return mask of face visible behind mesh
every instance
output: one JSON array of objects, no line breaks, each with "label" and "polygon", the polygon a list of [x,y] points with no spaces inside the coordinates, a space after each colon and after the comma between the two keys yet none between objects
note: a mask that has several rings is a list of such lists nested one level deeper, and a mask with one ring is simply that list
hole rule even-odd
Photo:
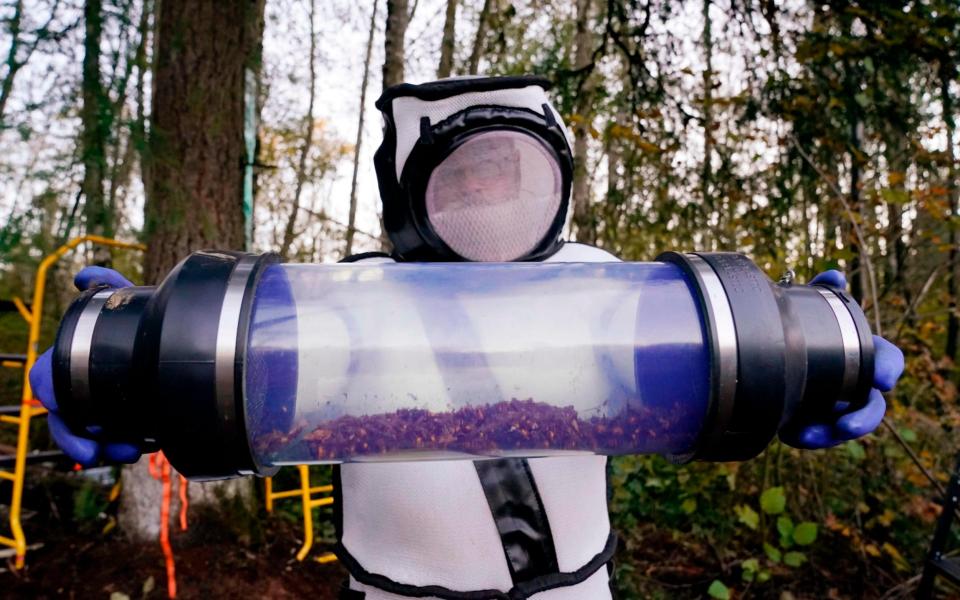
[{"label": "face visible behind mesh", "polygon": [[450,248],[465,259],[490,262],[511,261],[523,256],[535,248],[547,233],[560,207],[562,179],[558,163],[550,151],[530,135],[512,131],[496,131],[474,135],[460,146],[435,168],[427,184],[426,199],[427,215],[435,231]]}]

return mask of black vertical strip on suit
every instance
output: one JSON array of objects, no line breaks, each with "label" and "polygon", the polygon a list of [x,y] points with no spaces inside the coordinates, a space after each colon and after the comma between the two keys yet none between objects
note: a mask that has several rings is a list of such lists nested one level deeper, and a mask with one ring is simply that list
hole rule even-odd
[{"label": "black vertical strip on suit", "polygon": [[559,572],[557,556],[546,513],[527,460],[523,459],[492,459],[479,461],[474,464],[499,534],[508,566],[514,585],[538,577]]}]

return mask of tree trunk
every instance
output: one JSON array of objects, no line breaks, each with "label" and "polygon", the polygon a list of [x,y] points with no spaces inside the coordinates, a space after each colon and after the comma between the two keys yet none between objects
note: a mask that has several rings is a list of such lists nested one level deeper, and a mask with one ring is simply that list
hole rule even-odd
[{"label": "tree trunk", "polygon": [[960,330],[960,315],[958,315],[958,292],[960,292],[960,266],[958,266],[958,235],[955,220],[958,216],[958,197],[960,193],[958,181],[957,158],[954,143],[956,128],[953,99],[950,94],[950,85],[957,77],[957,69],[953,63],[945,61],[940,65],[940,88],[942,109],[947,138],[946,150],[948,163],[947,178],[950,224],[948,238],[949,244],[947,285],[948,299],[950,311],[948,317],[945,353],[951,360],[956,360]]},{"label": "tree trunk", "polygon": [[[131,37],[122,73],[114,86],[114,100],[110,99],[109,92],[103,97],[109,107],[111,123],[116,123],[117,127],[110,136],[110,158],[107,164],[107,173],[105,179],[106,204],[109,208],[113,223],[113,231],[117,232],[123,215],[127,213],[126,200],[128,196],[129,184],[137,158],[139,146],[136,140],[139,133],[138,114],[130,115],[126,105],[128,98],[128,87],[133,83],[136,103],[142,94],[137,87],[142,79],[140,72],[135,75],[135,70],[142,70],[141,65],[145,62],[146,46],[149,42],[150,25],[149,20],[151,14],[149,1],[143,3],[137,25],[136,34]],[[119,130],[129,128],[130,136],[124,143]],[[115,60],[119,60],[119,56],[115,54]]]},{"label": "tree trunk", "polygon": [[315,23],[316,9],[316,0],[311,0],[309,12],[310,26],[309,63],[309,77],[308,108],[304,123],[303,140],[296,175],[296,180],[291,210],[287,220],[279,253],[284,262],[289,258],[289,252],[295,237],[295,227],[300,207],[302,191],[307,178],[307,166],[310,150],[312,146],[314,126],[314,109],[316,90],[316,27]]},{"label": "tree trunk", "polygon": [[356,231],[357,189],[365,116],[366,99],[369,80],[369,74],[379,1],[374,0],[371,16],[367,43],[366,48],[361,86],[358,125],[354,151],[348,219],[345,241],[344,257],[349,256],[353,253],[353,244]]},{"label": "tree trunk", "polygon": [[[408,0],[386,0],[386,7],[387,12],[384,39],[384,62],[382,70],[382,83],[383,89],[402,83],[405,77],[405,36],[410,16],[408,12]],[[382,218],[382,213],[380,217],[381,231],[380,244],[385,251],[391,247]]]},{"label": "tree trunk", "polygon": [[[607,177],[606,196],[602,205],[605,211],[602,231],[598,232],[597,239],[597,244],[601,247],[619,255],[623,254],[623,248],[630,242],[631,232],[629,226],[622,226],[627,198],[622,189],[622,179],[620,173],[620,167],[623,162],[624,146],[622,136],[612,134],[608,132],[604,152],[607,162]],[[622,130],[628,130],[632,127],[631,116],[628,110],[621,106],[617,111],[613,121],[614,126]]]},{"label": "tree trunk", "polygon": [[457,9],[457,0],[447,0],[446,11],[440,51],[440,58],[437,73],[439,79],[450,77],[453,65],[453,56],[455,45],[455,25]]},{"label": "tree trunk", "polygon": [[224,249],[244,249],[244,216],[242,210],[243,171],[245,152],[243,133],[245,68],[258,66],[264,0],[246,0],[234,2],[189,1],[159,3],[158,36],[151,129],[149,136],[151,163],[151,187],[146,208],[146,240],[150,249],[146,257],[144,279],[149,283],[158,282],[181,259],[195,249],[214,246]]},{"label": "tree trunk", "polygon": [[[149,133],[150,183],[146,208],[146,241],[148,245],[144,271],[146,283],[157,283],[177,262],[191,252],[206,247],[239,250],[244,248],[244,218],[242,206],[244,158],[244,94],[245,70],[251,68],[258,72],[263,21],[264,0],[221,2],[189,1],[160,1],[156,23],[157,47],[151,129]],[[136,466],[124,469],[120,522],[126,532],[137,539],[155,537],[159,520],[160,486],[149,475],[144,457]],[[191,503],[225,497],[252,498],[252,480],[235,480],[222,483],[190,485]]]},{"label": "tree trunk", "polygon": [[137,71],[137,78],[134,96],[136,111],[131,127],[131,136],[130,143],[137,149],[140,169],[140,177],[147,203],[152,189],[151,164],[147,133],[147,106],[152,100],[146,97],[145,84],[147,75],[155,72],[155,65],[157,53],[158,37],[156,33],[156,24],[158,16],[155,11],[156,3],[152,0],[144,0],[142,8],[144,17],[141,23],[141,30],[142,42],[135,59]]},{"label": "tree trunk", "polygon": [[5,19],[6,29],[9,35],[10,43],[4,63],[8,69],[0,85],[0,130],[10,126],[4,123],[5,108],[12,93],[15,80],[19,72],[29,61],[32,55],[43,41],[60,38],[69,30],[73,28],[73,24],[68,24],[59,30],[52,31],[51,27],[57,23],[59,2],[54,2],[51,6],[50,16],[43,24],[29,32],[33,39],[28,41],[22,37],[24,22],[29,23],[36,14],[32,6],[28,5],[29,17],[24,21],[24,1],[17,0],[13,4],[13,13],[9,18]]},{"label": "tree trunk", "polygon": [[[87,233],[109,237],[113,236],[113,209],[105,202],[104,183],[107,166],[107,143],[112,127],[112,111],[101,80],[100,61],[100,48],[102,32],[102,5],[100,0],[86,0],[84,7],[85,32],[81,92],[82,100],[81,115],[80,156],[84,171],[81,189],[84,199],[84,215]],[[98,247],[94,256],[94,263],[104,265],[110,265],[110,253],[105,247]]]},{"label": "tree trunk", "polygon": [[478,72],[480,60],[482,56],[486,38],[486,32],[492,0],[484,0],[481,11],[478,18],[477,28],[471,53],[469,60],[468,71],[469,75],[476,75]]},{"label": "tree trunk", "polygon": [[590,86],[592,47],[593,38],[589,22],[592,0],[577,0],[575,67],[583,81],[579,89],[575,104],[576,118],[573,129],[574,137],[573,159],[574,163],[572,188],[573,224],[577,241],[593,244],[596,239],[596,229],[590,204],[590,195],[588,161],[588,141],[591,129],[592,114]]},{"label": "tree trunk", "polygon": [[[857,117],[853,115],[850,126],[850,185],[848,202],[854,215],[858,217],[862,215],[862,210],[860,198],[861,150],[861,123]],[[864,297],[864,285],[862,253],[867,252],[868,248],[862,248],[857,238],[853,224],[845,220],[843,229],[845,233],[844,238],[844,244],[849,246],[852,253],[851,266],[848,273],[851,293],[858,303],[862,306]]]},{"label": "tree trunk", "polygon": [[405,35],[409,21],[408,4],[407,0],[387,0],[387,10],[384,48],[385,56],[382,74],[384,89],[404,82],[405,48]]},{"label": "tree trunk", "polygon": [[[721,219],[722,211],[714,211],[714,202],[710,190],[713,178],[712,164],[713,150],[713,101],[712,97],[713,81],[712,56],[713,52],[712,29],[712,22],[710,16],[710,0],[703,0],[702,11],[703,20],[702,41],[704,52],[704,68],[702,78],[703,95],[702,102],[703,151],[703,159],[700,176],[700,188],[702,205],[708,213],[715,212]],[[723,223],[718,223],[718,227],[714,231],[712,242],[715,250],[721,240]]]},{"label": "tree trunk", "polygon": [[885,238],[887,255],[884,264],[884,288],[899,292],[905,297],[909,295],[904,284],[904,263],[907,250],[903,240],[902,207],[909,199],[906,184],[906,173],[909,166],[909,150],[907,146],[908,138],[907,134],[901,127],[887,124],[885,134],[885,157],[888,169],[887,182],[893,195],[886,204],[886,209],[888,225]]},{"label": "tree trunk", "polygon": [[10,44],[5,62],[7,69],[7,73],[0,85],[0,128],[3,127],[5,107],[13,88],[13,84],[18,71],[23,63],[18,61],[17,56],[20,46],[20,35],[22,22],[23,0],[19,0],[15,3],[13,14],[7,23]]}]

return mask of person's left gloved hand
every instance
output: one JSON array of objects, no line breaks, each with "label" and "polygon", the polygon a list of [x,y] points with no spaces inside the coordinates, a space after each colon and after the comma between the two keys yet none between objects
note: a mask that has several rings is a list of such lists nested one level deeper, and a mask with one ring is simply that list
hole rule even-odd
[{"label": "person's left gloved hand", "polygon": [[[875,359],[874,382],[866,405],[856,410],[849,410],[845,403],[840,403],[836,406],[833,418],[818,422],[810,421],[789,423],[778,433],[782,442],[794,447],[804,449],[815,449],[828,448],[873,432],[881,424],[887,406],[882,392],[891,391],[904,369],[904,357],[901,350],[884,338],[874,335]],[[847,283],[844,275],[836,270],[830,270],[815,277],[810,284],[822,283],[842,289],[846,288]]]},{"label": "person's left gloved hand", "polygon": [[[34,395],[48,411],[48,424],[51,435],[58,446],[72,459],[85,466],[90,466],[101,460],[114,463],[132,463],[138,460],[142,450],[138,447],[125,442],[97,439],[94,431],[73,431],[64,421],[59,413],[54,391],[52,367],[52,347],[38,357],[29,374],[30,384]],[[133,284],[116,271],[101,267],[86,267],[77,274],[74,281],[76,287],[81,291],[99,286],[114,287],[128,287]]]}]

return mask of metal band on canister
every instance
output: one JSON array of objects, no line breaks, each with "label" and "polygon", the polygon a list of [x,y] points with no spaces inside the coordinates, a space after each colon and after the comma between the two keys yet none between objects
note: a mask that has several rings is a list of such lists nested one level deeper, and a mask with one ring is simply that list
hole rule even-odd
[{"label": "metal band on canister", "polygon": [[79,316],[74,330],[70,348],[70,372],[71,384],[74,398],[80,402],[87,402],[90,397],[90,359],[93,335],[101,310],[111,296],[116,292],[116,288],[107,288],[95,293],[84,306]]},{"label": "metal band on canister", "polygon": [[835,315],[840,332],[843,346],[844,368],[842,383],[843,393],[851,393],[857,386],[860,373],[861,351],[860,342],[857,328],[853,319],[843,302],[831,289],[818,286],[814,288],[822,295]]}]

